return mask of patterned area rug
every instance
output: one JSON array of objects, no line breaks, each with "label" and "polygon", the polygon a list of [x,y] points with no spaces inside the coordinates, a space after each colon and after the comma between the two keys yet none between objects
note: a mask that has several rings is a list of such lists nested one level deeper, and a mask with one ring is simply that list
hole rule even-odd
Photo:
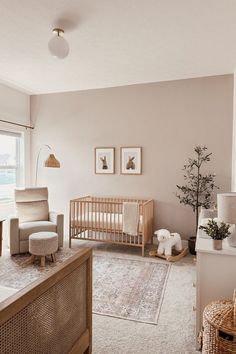
[{"label": "patterned area rug", "polygon": [[[147,258],[140,257],[140,261],[120,256],[113,257],[104,255],[94,255],[93,260],[93,312],[97,314],[153,324],[157,324],[158,317],[164,293],[170,267],[170,265],[158,262],[154,262]],[[49,272],[77,252],[79,249],[73,249],[65,248],[57,253],[56,263],[51,262],[50,256],[47,261],[45,268],[41,268],[39,260],[36,264],[30,263],[30,254],[23,254],[11,257],[7,255],[0,257],[0,285],[17,289],[21,289]]]},{"label": "patterned area rug", "polygon": [[146,259],[135,260],[124,258],[98,256],[94,256],[93,292],[93,312],[101,315],[105,315],[124,319],[153,324],[157,324],[158,317],[160,310],[170,267],[170,265],[162,263],[152,262]]},{"label": "patterned area rug", "polygon": [[40,263],[39,258],[34,265],[32,264],[29,253],[22,254],[10,257],[8,254],[0,258],[0,285],[17,289],[21,289],[36,280],[43,276],[63,262],[74,254],[79,250],[77,249],[62,248],[63,250],[58,251],[56,255],[56,262],[54,263],[52,262],[50,257],[47,257],[46,265],[45,268],[40,267]]}]

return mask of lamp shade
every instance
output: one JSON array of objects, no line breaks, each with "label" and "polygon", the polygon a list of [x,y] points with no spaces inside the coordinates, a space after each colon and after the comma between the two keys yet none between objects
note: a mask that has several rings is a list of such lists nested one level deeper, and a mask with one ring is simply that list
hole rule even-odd
[{"label": "lamp shade", "polygon": [[64,31],[60,29],[54,29],[53,31],[54,35],[50,40],[48,44],[48,48],[51,54],[55,57],[60,59],[64,59],[69,53],[69,47],[68,43],[65,38],[62,37]]},{"label": "lamp shade", "polygon": [[60,162],[56,159],[54,154],[50,154],[49,156],[44,163],[44,166],[47,167],[56,168],[60,168]]},{"label": "lamp shade", "polygon": [[226,223],[232,224],[236,224],[236,193],[232,192],[230,193],[223,193],[217,194],[217,201],[218,217],[220,221],[224,221]]}]

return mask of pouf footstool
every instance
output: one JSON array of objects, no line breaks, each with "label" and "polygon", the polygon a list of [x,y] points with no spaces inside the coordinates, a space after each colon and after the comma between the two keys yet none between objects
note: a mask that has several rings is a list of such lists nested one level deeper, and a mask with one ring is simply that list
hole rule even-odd
[{"label": "pouf footstool", "polygon": [[32,261],[34,261],[35,257],[35,256],[39,256],[41,259],[41,266],[44,267],[45,265],[45,258],[47,255],[51,255],[52,261],[55,262],[55,254],[58,249],[58,237],[57,233],[53,232],[38,232],[31,234],[29,237],[29,252],[31,253]]}]

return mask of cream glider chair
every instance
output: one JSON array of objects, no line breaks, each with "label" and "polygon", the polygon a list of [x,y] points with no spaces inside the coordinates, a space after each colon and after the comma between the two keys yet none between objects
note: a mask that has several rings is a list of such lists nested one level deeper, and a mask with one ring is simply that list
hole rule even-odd
[{"label": "cream glider chair", "polygon": [[33,233],[43,231],[49,231],[56,232],[58,235],[59,247],[63,247],[63,232],[64,216],[55,212],[49,212],[48,199],[48,189],[45,187],[36,188],[16,189],[15,192],[16,214],[18,216],[10,218],[9,222],[10,244],[10,254],[12,255],[20,253],[28,252],[29,248],[28,243],[29,236]]}]

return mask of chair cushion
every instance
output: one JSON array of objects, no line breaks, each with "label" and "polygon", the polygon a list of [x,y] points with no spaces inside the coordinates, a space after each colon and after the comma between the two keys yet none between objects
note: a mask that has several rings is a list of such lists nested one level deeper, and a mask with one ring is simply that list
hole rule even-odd
[{"label": "chair cushion", "polygon": [[34,202],[24,202],[16,203],[16,209],[17,215],[19,219],[19,222],[22,223],[34,221],[42,221],[40,220],[48,221],[49,217],[49,209],[48,202],[46,201],[38,201]]},{"label": "chair cushion", "polygon": [[33,221],[38,221],[42,220],[49,221],[48,191],[47,187],[38,187],[36,188],[15,189],[15,194],[16,210],[19,221],[21,223]]},{"label": "chair cushion", "polygon": [[33,233],[44,231],[56,232],[57,227],[56,224],[53,223],[49,221],[37,221],[33,222],[27,222],[19,224],[19,235],[20,241],[28,240],[29,236]]},{"label": "chair cushion", "polygon": [[35,188],[15,189],[15,202],[17,203],[24,202],[43,201],[43,200],[46,201],[48,200],[48,188],[46,187],[35,187]]}]

